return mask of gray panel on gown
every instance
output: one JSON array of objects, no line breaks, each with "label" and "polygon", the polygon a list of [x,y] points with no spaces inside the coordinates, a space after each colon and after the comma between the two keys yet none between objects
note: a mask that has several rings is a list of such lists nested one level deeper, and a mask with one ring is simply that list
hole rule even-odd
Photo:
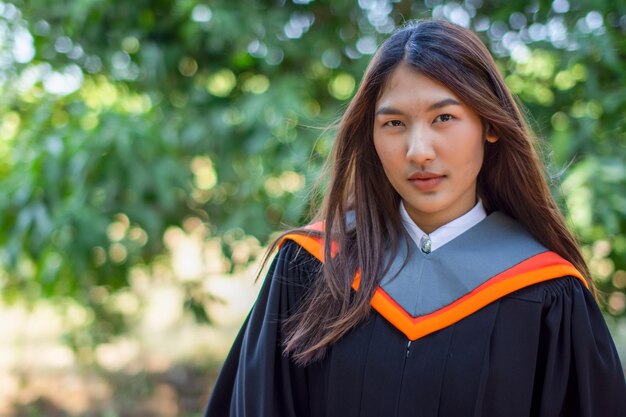
[{"label": "gray panel on gown", "polygon": [[408,246],[405,240],[400,242],[397,255],[394,259],[389,270],[381,281],[382,288],[413,317],[429,314],[455,301],[494,276],[537,254],[548,251],[513,219],[499,212],[494,212],[476,225],[430,254],[424,254],[409,237]]}]

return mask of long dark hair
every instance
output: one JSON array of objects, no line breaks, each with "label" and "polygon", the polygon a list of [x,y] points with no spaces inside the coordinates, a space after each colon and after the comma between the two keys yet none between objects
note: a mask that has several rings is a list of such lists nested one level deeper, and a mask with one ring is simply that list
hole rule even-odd
[{"label": "long dark hair", "polygon": [[[507,88],[488,49],[472,31],[445,21],[425,20],[411,22],[398,30],[381,45],[368,66],[358,90],[341,119],[328,165],[332,174],[327,193],[316,218],[325,222],[325,261],[320,277],[296,313],[286,320],[283,327],[283,351],[299,364],[304,365],[323,358],[328,347],[365,318],[370,311],[370,301],[385,268],[384,254],[386,247],[399,244],[395,239],[402,229],[398,211],[400,198],[387,179],[374,147],[373,138],[375,105],[393,70],[403,62],[424,75],[444,85],[480,116],[486,133],[498,138],[498,142],[485,144],[485,157],[478,179],[478,193],[487,212],[500,211],[514,218],[545,246],[571,262],[586,278],[592,289],[593,282],[575,239],[568,230],[547,184],[543,165],[535,149],[533,138],[518,105]],[[352,292],[351,285],[356,269],[361,271],[360,291]],[[339,253],[334,257],[330,256],[330,241],[338,242]],[[346,223],[349,211],[354,221]],[[298,233],[311,233],[297,228]]]}]

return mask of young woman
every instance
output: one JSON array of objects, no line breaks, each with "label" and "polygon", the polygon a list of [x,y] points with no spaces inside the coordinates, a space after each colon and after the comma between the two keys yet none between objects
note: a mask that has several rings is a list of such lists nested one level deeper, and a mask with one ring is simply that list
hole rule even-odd
[{"label": "young woman", "polygon": [[518,416],[590,416],[617,417],[626,415],[626,386],[620,360],[593,295],[593,284],[581,253],[552,198],[528,128],[487,49],[473,32],[443,21],[416,21],[398,30],[377,50],[341,123],[330,163],[333,174],[317,223],[284,234],[276,245],[280,247],[255,305],[236,340],[220,374],[206,412],[207,417],[295,416],[299,417]]}]

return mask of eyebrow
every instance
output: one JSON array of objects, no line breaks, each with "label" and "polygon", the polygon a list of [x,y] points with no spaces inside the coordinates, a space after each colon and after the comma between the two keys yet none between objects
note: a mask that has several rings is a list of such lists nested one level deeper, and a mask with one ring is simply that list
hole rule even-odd
[{"label": "eyebrow", "polygon": [[[458,101],[449,97],[431,104],[427,109],[427,111],[430,111],[442,108],[448,106],[452,105],[456,105],[460,106],[463,104]],[[404,112],[396,108],[387,106],[382,106],[376,110],[375,116],[382,115],[391,115],[404,114]]]}]

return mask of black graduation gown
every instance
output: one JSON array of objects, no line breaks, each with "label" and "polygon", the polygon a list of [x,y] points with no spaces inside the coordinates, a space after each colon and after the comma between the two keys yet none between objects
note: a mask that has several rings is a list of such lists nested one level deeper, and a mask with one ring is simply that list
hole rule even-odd
[{"label": "black graduation gown", "polygon": [[626,417],[626,383],[616,350],[604,320],[593,297],[577,278],[563,277],[530,286],[503,297],[456,323],[412,342],[373,309],[367,320],[352,330],[330,348],[324,360],[305,367],[296,366],[280,352],[280,321],[293,312],[306,293],[321,266],[319,261],[295,243],[290,241],[284,244],[274,260],[255,304],[237,337],[220,373],[204,417],[296,416],[301,417],[401,417],[418,416],[463,417],[467,416],[536,417]]}]

